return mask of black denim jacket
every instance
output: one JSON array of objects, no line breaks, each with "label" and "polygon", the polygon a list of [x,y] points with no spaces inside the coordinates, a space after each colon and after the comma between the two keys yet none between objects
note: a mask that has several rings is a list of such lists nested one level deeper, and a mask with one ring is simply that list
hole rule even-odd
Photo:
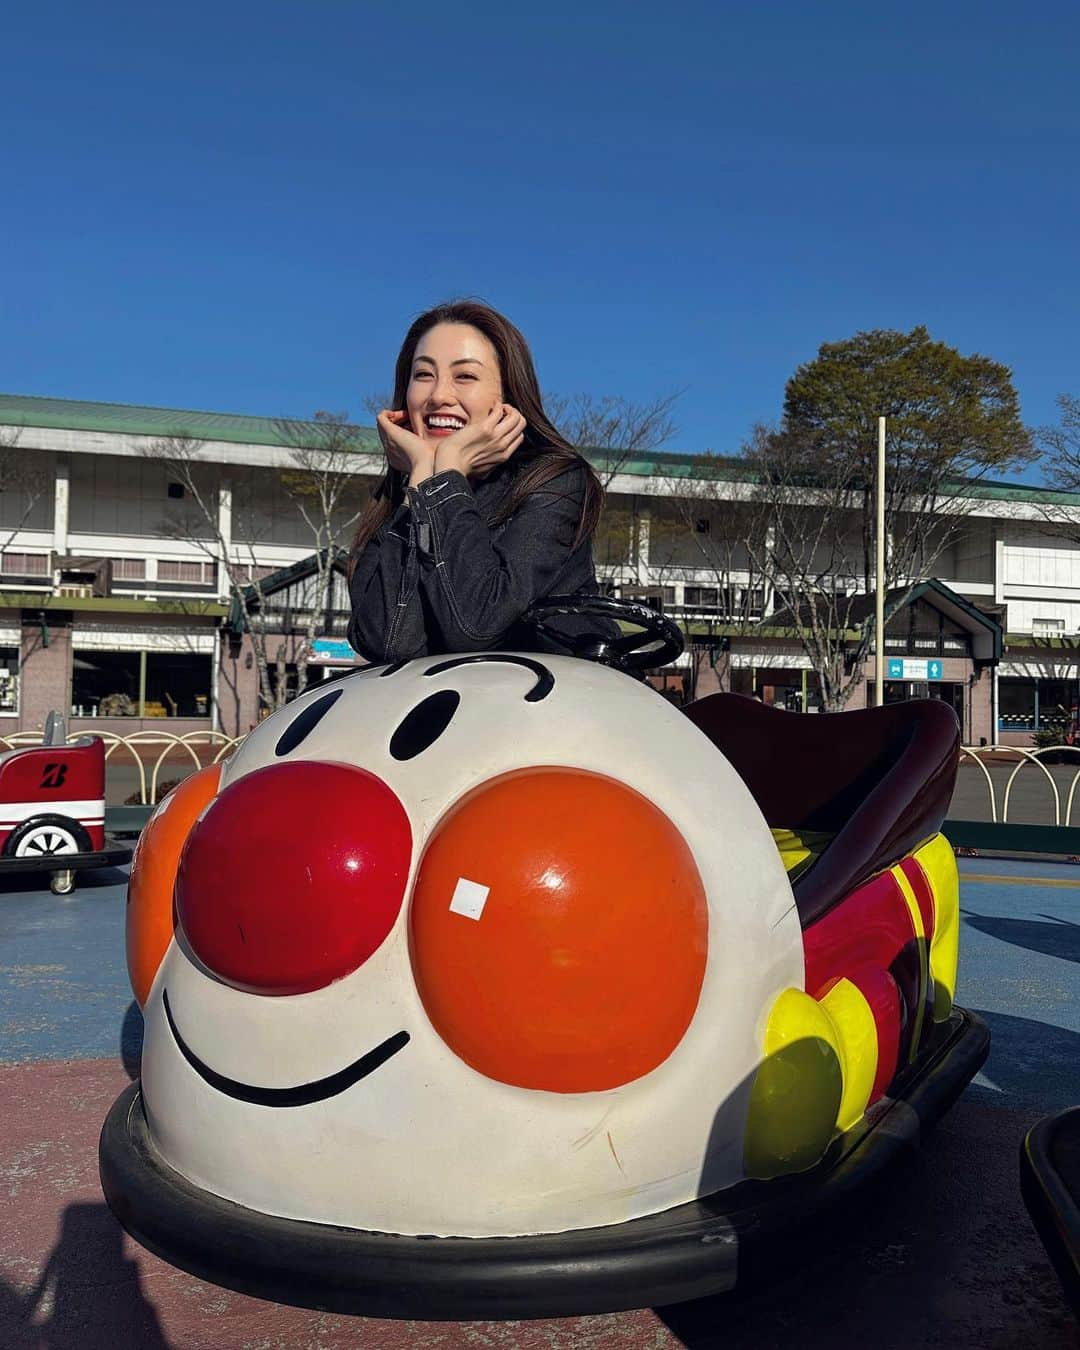
[{"label": "black denim jacket", "polygon": [[[474,484],[454,469],[435,474],[409,494],[358,555],[351,583],[352,613],[348,633],[352,647],[373,662],[391,662],[428,654],[476,651],[501,647],[528,649],[541,645],[526,632],[515,633],[515,624],[532,603],[550,594],[596,594],[597,587],[589,538],[574,546],[584,495],[585,469],[572,467],[529,495],[510,518],[496,525],[490,524],[514,482],[508,468]],[[560,618],[551,624],[561,633],[608,630],[609,624],[595,619]]]}]

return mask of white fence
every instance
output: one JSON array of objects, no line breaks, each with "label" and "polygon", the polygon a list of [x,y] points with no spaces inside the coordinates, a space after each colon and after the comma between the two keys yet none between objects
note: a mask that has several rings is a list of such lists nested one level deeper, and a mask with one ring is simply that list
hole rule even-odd
[{"label": "white fence", "polygon": [[[1013,785],[1021,771],[1030,765],[1044,777],[1050,787],[1054,810],[1054,825],[1070,825],[1080,774],[1080,746],[1053,746],[1035,750],[1012,746],[961,747],[961,763],[965,757],[977,765],[983,775],[987,787],[992,823],[1007,823]],[[140,803],[147,806],[156,804],[162,765],[179,751],[190,757],[194,770],[228,757],[245,737],[230,737],[219,731],[199,730],[179,735],[155,729],[147,729],[124,736],[107,731],[95,732],[106,744],[106,763],[120,750],[134,761],[138,775]],[[1060,787],[1043,762],[1041,757],[1062,754],[1076,756],[1076,767],[1069,784],[1063,813]],[[999,807],[995,785],[983,758],[1011,756],[1018,760],[1007,778]],[[0,738],[0,746],[11,749],[42,743],[42,733],[26,731]],[[69,744],[87,733],[68,735]]]},{"label": "white fence", "polygon": [[[106,744],[105,758],[107,764],[118,750],[129,753],[137,767],[141,805],[156,805],[161,767],[179,749],[192,759],[194,770],[224,760],[245,737],[229,737],[220,731],[198,730],[179,735],[155,729],[146,729],[124,736],[107,731],[95,732]],[[11,749],[42,744],[42,733],[26,731],[0,738],[0,746]],[[80,732],[66,737],[69,744],[81,739],[86,733]],[[200,747],[207,753],[204,758],[198,754]],[[156,757],[153,752],[158,747],[162,747]],[[139,749],[149,752],[144,756]]]},{"label": "white fence", "polygon": [[[1009,804],[1014,783],[1022,769],[1031,765],[1043,775],[1050,786],[1054,809],[1054,826],[1070,826],[1077,785],[1080,780],[1080,746],[1057,745],[1033,750],[1014,746],[995,745],[961,748],[961,763],[965,756],[977,764],[984,777],[988,791],[992,823],[1008,823]],[[1063,820],[1060,787],[1041,759],[1045,756],[1058,756],[1062,754],[1076,756],[1076,767],[1070,782],[1066,799]],[[998,804],[993,781],[983,757],[1016,756],[1019,761],[1012,769],[1005,784],[999,817]]]}]

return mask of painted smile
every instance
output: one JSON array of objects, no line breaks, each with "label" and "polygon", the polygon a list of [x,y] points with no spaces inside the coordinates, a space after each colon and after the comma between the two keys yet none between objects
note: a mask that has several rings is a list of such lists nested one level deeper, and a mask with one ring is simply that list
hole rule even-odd
[{"label": "painted smile", "polygon": [[171,1011],[168,995],[167,990],[163,994],[164,1008],[169,1027],[184,1058],[199,1076],[212,1087],[226,1095],[248,1103],[271,1107],[291,1107],[311,1104],[339,1094],[377,1069],[409,1042],[409,1034],[404,1031],[397,1032],[347,1067],[323,1079],[288,1088],[263,1088],[242,1083],[219,1074],[207,1065],[187,1046],[177,1027]]}]

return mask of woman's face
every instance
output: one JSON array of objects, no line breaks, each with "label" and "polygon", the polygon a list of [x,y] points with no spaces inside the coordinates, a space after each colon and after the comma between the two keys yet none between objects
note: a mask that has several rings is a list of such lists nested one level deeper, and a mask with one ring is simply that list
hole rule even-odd
[{"label": "woman's face", "polygon": [[485,418],[503,398],[501,374],[495,348],[486,336],[469,324],[441,323],[428,330],[421,339],[415,352],[406,397],[406,407],[413,431],[426,441],[437,442],[467,424]]}]

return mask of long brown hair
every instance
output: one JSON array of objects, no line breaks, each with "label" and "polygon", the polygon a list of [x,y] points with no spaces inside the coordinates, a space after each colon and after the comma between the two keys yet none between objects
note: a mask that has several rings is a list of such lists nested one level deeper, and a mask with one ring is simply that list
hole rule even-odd
[{"label": "long brown hair", "polygon": [[[578,466],[585,472],[585,489],[581,516],[574,543],[575,547],[595,530],[601,510],[603,493],[599,478],[586,459],[558,432],[545,413],[530,349],[523,335],[508,319],[487,305],[475,300],[460,300],[441,304],[420,315],[408,330],[396,362],[392,407],[403,410],[416,349],[423,335],[440,323],[469,324],[487,337],[496,351],[505,401],[517,409],[527,420],[523,443],[511,458],[516,470],[513,486],[491,524],[498,524],[512,515],[529,495],[571,467]],[[353,544],[354,558],[404,499],[409,475],[388,467],[361,519]]]}]

